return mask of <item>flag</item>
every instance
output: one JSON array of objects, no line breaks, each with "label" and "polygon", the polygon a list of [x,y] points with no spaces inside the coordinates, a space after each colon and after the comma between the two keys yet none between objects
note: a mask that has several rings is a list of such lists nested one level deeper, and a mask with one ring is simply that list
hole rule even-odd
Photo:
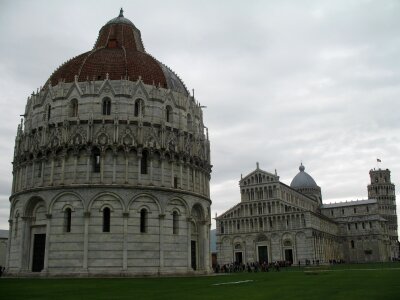
[{"label": "flag", "polygon": [[377,162],[381,162],[381,159],[377,158]]}]

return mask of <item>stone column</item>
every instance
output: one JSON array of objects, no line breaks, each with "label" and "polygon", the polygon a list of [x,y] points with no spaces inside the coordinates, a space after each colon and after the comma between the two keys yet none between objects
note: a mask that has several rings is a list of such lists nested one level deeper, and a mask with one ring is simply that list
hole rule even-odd
[{"label": "stone column", "polygon": [[24,182],[24,187],[26,190],[27,186],[28,172],[28,163],[26,163],[25,167]]},{"label": "stone column", "polygon": [[127,213],[123,213],[123,271],[127,271],[128,267],[128,221],[129,213],[125,212]]},{"label": "stone column", "polygon": [[163,270],[164,266],[164,228],[165,214],[160,214],[159,217],[159,255],[160,259],[159,264],[159,270],[160,274]]},{"label": "stone column", "polygon": [[65,153],[61,156],[62,162],[61,177],[61,183],[59,184],[64,185],[65,173],[65,165],[66,155]]},{"label": "stone column", "polygon": [[199,249],[202,249],[202,253],[198,253],[202,263],[201,269],[202,269],[208,272],[209,270],[209,256],[210,254],[209,243],[205,242],[208,240],[209,242],[209,239],[207,239],[208,235],[208,230],[209,226],[206,221],[202,221],[198,223],[201,225],[201,229],[199,233],[200,234],[199,243]]},{"label": "stone column", "polygon": [[116,183],[116,167],[117,153],[113,152],[113,172],[112,183]]},{"label": "stone column", "polygon": [[138,185],[142,184],[141,183],[141,160],[142,154],[140,153],[138,153]]},{"label": "stone column", "polygon": [[35,176],[35,160],[33,160],[32,163],[32,169],[31,178],[31,182],[30,186],[33,187],[35,186],[34,182]]},{"label": "stone column", "polygon": [[73,183],[76,183],[77,171],[78,155],[77,153],[74,153],[74,168],[73,179]]},{"label": "stone column", "polygon": [[163,188],[164,184],[164,159],[163,154],[160,158],[161,175],[161,185]]},{"label": "stone column", "polygon": [[126,184],[129,183],[129,152],[125,152],[125,182]]},{"label": "stone column", "polygon": [[29,263],[30,255],[29,257],[30,233],[30,223],[31,217],[21,217],[21,227],[20,234],[21,232],[20,241],[20,272],[27,271],[29,270]]},{"label": "stone column", "polygon": [[183,187],[183,162],[181,159],[180,164],[180,171],[179,184],[178,186],[181,190]]},{"label": "stone column", "polygon": [[192,218],[188,217],[187,220],[187,244],[188,250],[187,248],[188,258],[188,271],[192,270],[191,265],[191,224]]},{"label": "stone column", "polygon": [[171,183],[171,187],[174,188],[174,161],[175,160],[171,159],[171,177],[170,179]]},{"label": "stone column", "polygon": [[9,267],[9,263],[11,247],[12,238],[13,226],[13,220],[11,219],[7,221],[9,222],[8,242],[7,245],[6,262],[5,267],[7,272]]},{"label": "stone column", "polygon": [[106,152],[104,151],[102,151],[100,157],[101,162],[100,165],[100,183],[104,183],[104,172],[105,166],[104,164]]},{"label": "stone column", "polygon": [[89,183],[90,183],[90,165],[91,155],[90,151],[87,151],[86,155],[87,157],[86,175],[86,182]]},{"label": "stone column", "polygon": [[202,172],[200,168],[198,173],[199,181],[199,194],[202,194],[203,193],[202,182]]},{"label": "stone column", "polygon": [[192,170],[193,172],[193,192],[196,192],[196,170],[195,165]]},{"label": "stone column", "polygon": [[44,174],[45,176],[44,171],[45,162],[42,158],[40,167],[41,169],[41,186],[45,185],[44,184],[44,176],[45,178]]},{"label": "stone column", "polygon": [[187,190],[190,190],[190,168],[188,163],[187,168]]},{"label": "stone column", "polygon": [[52,214],[46,214],[46,235],[45,246],[44,263],[44,267],[42,272],[48,272],[48,264],[49,256],[50,238],[50,230]]},{"label": "stone column", "polygon": [[12,193],[15,193],[16,191],[16,175],[14,169],[12,172],[13,177],[12,184]]},{"label": "stone column", "polygon": [[23,172],[22,168],[23,168],[20,164],[18,172],[18,189],[20,192],[23,188]]},{"label": "stone column", "polygon": [[54,177],[54,155],[52,155],[51,158],[51,165],[50,180],[50,185],[53,185],[54,181],[53,183]]},{"label": "stone column", "polygon": [[154,157],[153,153],[150,153],[149,158],[148,156],[150,163],[150,185],[153,185],[153,155]]},{"label": "stone column", "polygon": [[83,267],[84,271],[88,271],[88,251],[89,233],[89,226],[90,216],[90,212],[85,212],[84,215],[84,245],[83,249],[84,253],[83,254]]}]

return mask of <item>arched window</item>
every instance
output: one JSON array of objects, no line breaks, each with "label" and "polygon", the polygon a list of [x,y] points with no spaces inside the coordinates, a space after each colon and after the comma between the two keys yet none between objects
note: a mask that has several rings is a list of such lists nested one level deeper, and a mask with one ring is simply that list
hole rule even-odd
[{"label": "arched window", "polygon": [[49,121],[51,117],[51,105],[48,105],[47,110],[47,120]]},{"label": "arched window", "polygon": [[352,239],[351,241],[351,248],[354,249],[355,247],[354,241]]},{"label": "arched window", "polygon": [[110,232],[110,212],[111,214],[110,208],[107,207],[103,209],[103,232]]},{"label": "arched window", "polygon": [[173,234],[178,234],[179,226],[179,216],[177,212],[175,210],[173,213]]},{"label": "arched window", "polygon": [[172,107],[168,105],[167,107],[166,105],[166,122],[172,122]]},{"label": "arched window", "polygon": [[102,109],[102,114],[105,115],[111,115],[111,100],[109,98],[105,98],[104,100],[103,98]]},{"label": "arched window", "polygon": [[72,212],[71,208],[67,208],[64,213],[65,223],[65,232],[71,232],[71,226],[72,216]]},{"label": "arched window", "polygon": [[93,172],[98,173],[100,172],[101,164],[100,154],[100,150],[98,148],[94,148],[92,152],[93,166]]},{"label": "arched window", "polygon": [[144,116],[144,106],[143,101],[142,99],[138,99],[135,101],[134,110],[134,115],[135,117]]},{"label": "arched window", "polygon": [[147,169],[148,155],[146,151],[144,151],[143,153],[142,151],[141,164],[141,174],[147,174]]},{"label": "arched window", "polygon": [[78,115],[78,103],[77,99],[72,99],[70,102],[70,109],[69,116],[72,117],[77,117]]},{"label": "arched window", "polygon": [[187,130],[192,130],[192,119],[190,114],[188,114],[187,117]]},{"label": "arched window", "polygon": [[147,231],[148,214],[147,210],[143,208],[140,212],[140,232],[142,233],[146,233]]}]

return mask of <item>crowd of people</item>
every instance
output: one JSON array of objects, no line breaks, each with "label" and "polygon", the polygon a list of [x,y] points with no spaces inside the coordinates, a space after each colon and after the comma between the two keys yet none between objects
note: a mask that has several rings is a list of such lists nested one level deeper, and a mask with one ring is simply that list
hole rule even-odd
[{"label": "crowd of people", "polygon": [[247,264],[236,262],[225,264],[221,266],[218,263],[215,267],[215,273],[226,273],[247,272],[268,272],[271,270],[280,271],[280,268],[285,267],[291,266],[292,263],[288,261],[277,261],[269,263],[265,261],[261,263],[259,262],[252,262]]}]

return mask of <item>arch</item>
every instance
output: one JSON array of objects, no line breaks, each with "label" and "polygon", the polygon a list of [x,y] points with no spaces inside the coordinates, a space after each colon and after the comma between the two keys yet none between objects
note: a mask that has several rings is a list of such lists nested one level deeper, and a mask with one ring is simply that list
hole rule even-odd
[{"label": "arch", "polygon": [[144,115],[144,103],[143,99],[139,98],[137,98],[134,103],[134,116],[137,117],[141,116],[142,118]]},{"label": "arch", "polygon": [[233,237],[232,242],[233,240],[233,244],[243,243],[243,240],[241,236],[237,236]]},{"label": "arch", "polygon": [[118,195],[114,193],[108,192],[99,192],[101,193],[97,194],[89,201],[86,212],[90,212],[95,201],[100,200],[100,198],[108,196],[112,198],[112,199],[109,200],[116,200],[120,203],[122,211],[125,212],[126,210],[125,204],[122,198]]},{"label": "arch", "polygon": [[166,122],[171,123],[173,122],[173,111],[171,106],[169,105],[167,105],[165,109],[165,116]]},{"label": "arch", "polygon": [[256,238],[256,242],[261,242],[268,241],[268,239],[266,235],[264,234],[259,234]]},{"label": "arch", "polygon": [[292,241],[288,239],[285,239],[283,242],[283,246],[286,247],[291,247],[292,245]]},{"label": "arch", "polygon": [[19,204],[19,200],[17,199],[13,199],[11,203],[10,216],[14,216],[16,213],[17,211],[18,213],[17,205]]},{"label": "arch", "polygon": [[78,115],[78,108],[79,108],[78,104],[78,100],[75,98],[71,100],[69,104],[69,117],[77,117]]},{"label": "arch", "polygon": [[234,250],[244,250],[242,249],[242,245],[239,241],[238,243],[235,243],[234,248]]},{"label": "arch", "polygon": [[65,212],[68,208],[69,209],[73,212],[75,211],[74,207],[70,204],[65,204],[62,208],[61,210]]},{"label": "arch", "polygon": [[222,241],[222,243],[226,245],[229,244],[230,244],[231,241],[229,237],[224,237]]},{"label": "arch", "polygon": [[205,215],[204,209],[200,203],[195,203],[192,207],[191,212],[190,212],[192,217],[197,221],[204,221],[206,220]]},{"label": "arch", "polygon": [[46,203],[41,197],[37,196],[33,196],[27,201],[23,210],[24,214],[24,216],[28,217],[32,217],[34,215],[34,211],[37,206],[40,202],[44,202],[43,203],[46,208]]},{"label": "arch", "polygon": [[111,211],[109,212],[113,212],[114,210],[113,206],[109,203],[104,203],[104,204],[100,206],[99,211],[102,212],[107,208]]},{"label": "arch", "polygon": [[[49,214],[52,214],[53,209],[55,202],[57,202],[61,197],[68,196],[72,196],[79,200],[80,200],[83,209],[85,210],[85,207],[84,202],[80,195],[74,192],[73,192],[67,191],[69,192],[62,192],[58,194],[51,200],[48,211]],[[74,207],[72,206],[71,206],[73,210],[74,212]],[[64,211],[64,208],[63,209]]]},{"label": "arch", "polygon": [[105,97],[104,99],[103,97],[102,104],[102,115],[111,115],[111,99],[109,97]]},{"label": "arch", "polygon": [[[128,203],[127,207],[127,211],[124,212],[128,212],[131,208],[135,201],[136,203],[138,199],[143,198],[148,198],[152,200],[156,204],[159,213],[163,213],[163,211],[161,207],[158,199],[154,196],[150,194],[144,193],[140,193],[132,198]],[[138,208],[139,207],[140,208],[143,206],[147,206],[144,204],[139,204]]]},{"label": "arch", "polygon": [[187,213],[189,212],[189,208],[187,202],[183,199],[175,196],[167,200],[166,207],[168,211],[168,206],[173,205],[172,202],[175,201],[179,202],[184,206],[185,210],[183,213]]}]

